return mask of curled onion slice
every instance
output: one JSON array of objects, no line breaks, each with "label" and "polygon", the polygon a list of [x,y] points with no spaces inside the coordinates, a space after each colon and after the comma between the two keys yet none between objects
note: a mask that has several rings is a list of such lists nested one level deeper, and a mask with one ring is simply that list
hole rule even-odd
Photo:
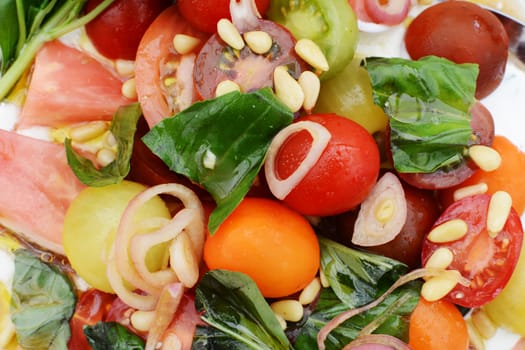
[{"label": "curled onion slice", "polygon": [[230,0],[230,11],[233,23],[238,30],[242,33],[247,32],[254,29],[258,27],[261,16],[258,11],[256,4],[254,0],[240,0],[238,3],[237,0]]},{"label": "curled onion slice", "polygon": [[170,253],[170,263],[172,268],[180,282],[186,287],[191,288],[197,283],[199,276],[199,262],[191,246],[191,241],[187,233],[184,231],[175,237],[169,249]]},{"label": "curled onion slice", "polygon": [[387,171],[378,181],[366,199],[361,205],[355,225],[351,243],[361,246],[374,246],[384,244],[394,239],[400,233],[406,222],[407,216],[407,203],[402,185],[397,176]]},{"label": "curled onion slice", "polygon": [[[270,145],[268,152],[267,159],[265,163],[265,174],[269,188],[273,195],[277,198],[282,200],[287,196],[308,173],[314,166],[319,159],[326,148],[331,138],[331,133],[321,124],[310,121],[301,121],[292,124],[283,129],[275,136]],[[275,167],[275,160],[279,150],[286,140],[292,135],[303,130],[309,132],[313,139],[308,153],[293,173],[285,179],[278,179]]]},{"label": "curled onion slice", "polygon": [[405,343],[399,339],[389,335],[377,334],[371,334],[361,337],[359,337],[344,347],[343,350],[351,350],[349,349],[358,350],[410,350],[411,348]]}]

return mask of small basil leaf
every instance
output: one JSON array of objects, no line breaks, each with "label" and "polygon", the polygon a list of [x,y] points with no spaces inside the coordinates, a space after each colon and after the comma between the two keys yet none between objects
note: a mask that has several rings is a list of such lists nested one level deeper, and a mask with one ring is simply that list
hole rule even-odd
[{"label": "small basil leaf", "polygon": [[93,350],[143,350],[145,346],[144,342],[141,338],[127,330],[125,327],[115,322],[99,322],[92,326],[84,326],[84,333],[89,344]]},{"label": "small basil leaf", "polygon": [[214,99],[196,103],[174,117],[165,119],[153,127],[143,138],[144,143],[174,171],[187,177],[203,186],[212,196],[216,202],[217,206],[210,216],[208,227],[212,235],[221,223],[236,207],[251,187],[264,161],[266,153],[272,139],[279,130],[292,122],[293,114],[275,98],[270,89],[266,89],[244,94],[233,92]]},{"label": "small basil leaf", "polygon": [[45,263],[28,251],[23,249],[15,250],[15,268],[12,297],[11,316],[16,332],[19,345],[25,349],[42,350],[47,349],[56,350],[60,349],[66,350],[70,335],[69,321],[74,311],[76,299],[70,280],[57,267]]},{"label": "small basil leaf", "polygon": [[195,304],[197,311],[202,314],[201,318],[205,321],[208,326],[199,328],[193,344],[193,349],[212,349],[216,350],[221,349],[229,350],[234,349],[293,349],[270,307],[251,278],[242,273],[223,270],[212,270],[205,274],[197,286]]},{"label": "small basil leaf", "polygon": [[126,106],[120,107],[113,119],[110,130],[117,140],[117,152],[115,160],[101,169],[97,169],[90,160],[83,157],[75,152],[71,145],[71,140],[66,139],[65,143],[67,160],[70,167],[81,182],[89,186],[98,187],[114,184],[123,180],[129,172],[130,168],[130,161],[132,153],[135,133],[138,120],[141,115],[140,105],[137,102]]},{"label": "small basil leaf", "polygon": [[0,72],[5,74],[5,72],[15,58],[17,45],[19,38],[19,34],[18,17],[16,7],[16,0],[7,0],[5,1],[0,1],[0,54]]},{"label": "small basil leaf", "polygon": [[464,159],[464,149],[468,146],[472,133],[469,110],[475,101],[475,92],[478,67],[473,64],[457,64],[442,58],[430,56],[415,61],[398,58],[368,58],[361,63],[369,72],[373,89],[374,102],[385,110],[390,122],[390,144],[395,169],[400,172],[411,173],[431,173],[440,169],[447,170],[460,164]]}]

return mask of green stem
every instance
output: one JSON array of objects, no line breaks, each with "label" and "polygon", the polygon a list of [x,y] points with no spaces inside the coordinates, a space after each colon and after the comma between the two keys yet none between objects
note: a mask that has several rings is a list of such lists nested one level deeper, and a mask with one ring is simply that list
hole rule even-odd
[{"label": "green stem", "polygon": [[23,1],[19,0],[16,1],[16,6],[19,31],[18,41],[16,51],[17,55],[20,53],[26,40],[27,35],[26,28],[26,24],[25,20],[24,13]]}]

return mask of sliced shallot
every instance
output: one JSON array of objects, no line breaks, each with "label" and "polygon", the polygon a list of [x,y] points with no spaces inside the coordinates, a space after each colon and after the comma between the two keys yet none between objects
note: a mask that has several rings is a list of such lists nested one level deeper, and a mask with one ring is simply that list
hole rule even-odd
[{"label": "sliced shallot", "polygon": [[261,16],[258,11],[256,4],[254,0],[240,0],[239,2],[236,0],[230,0],[230,11],[233,23],[240,33],[244,33],[257,28],[260,20]]},{"label": "sliced shallot", "polygon": [[405,343],[399,339],[395,337],[389,335],[379,334],[372,334],[361,337],[359,337],[344,347],[343,350],[405,350],[410,350],[411,348]]},{"label": "sliced shallot", "polygon": [[397,176],[387,171],[378,181],[366,199],[361,205],[357,219],[354,228],[354,232],[352,238],[352,243],[361,246],[374,246],[384,244],[394,239],[401,231],[405,224],[407,217],[407,203],[402,185]]},{"label": "sliced shallot", "polygon": [[[270,145],[265,164],[265,174],[269,188],[273,195],[277,198],[282,200],[287,196],[308,173],[314,166],[319,159],[326,148],[331,138],[330,132],[321,124],[310,121],[301,121],[292,124],[283,129],[275,136]],[[284,180],[277,177],[275,166],[275,161],[280,148],[290,136],[302,130],[309,132],[312,137],[312,143],[307,154],[294,172]]]}]

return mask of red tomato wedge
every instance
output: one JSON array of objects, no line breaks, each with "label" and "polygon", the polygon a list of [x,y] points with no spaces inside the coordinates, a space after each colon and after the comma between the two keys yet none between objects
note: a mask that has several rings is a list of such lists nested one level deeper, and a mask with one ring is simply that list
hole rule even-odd
[{"label": "red tomato wedge", "polygon": [[7,131],[0,130],[0,186],[2,193],[0,197],[0,224],[4,225],[23,235],[32,241],[54,252],[63,253],[62,240],[62,227],[65,213],[71,202],[85,186],[80,183],[67,164],[64,147],[60,145],[38,140]]},{"label": "red tomato wedge", "polygon": [[46,44],[37,54],[26,100],[20,118],[19,129],[36,125],[51,126],[59,126],[79,122],[95,120],[110,120],[118,107],[131,103],[132,101],[124,97],[121,92],[122,81],[99,62],[81,51],[67,46],[57,41],[53,41]]}]

